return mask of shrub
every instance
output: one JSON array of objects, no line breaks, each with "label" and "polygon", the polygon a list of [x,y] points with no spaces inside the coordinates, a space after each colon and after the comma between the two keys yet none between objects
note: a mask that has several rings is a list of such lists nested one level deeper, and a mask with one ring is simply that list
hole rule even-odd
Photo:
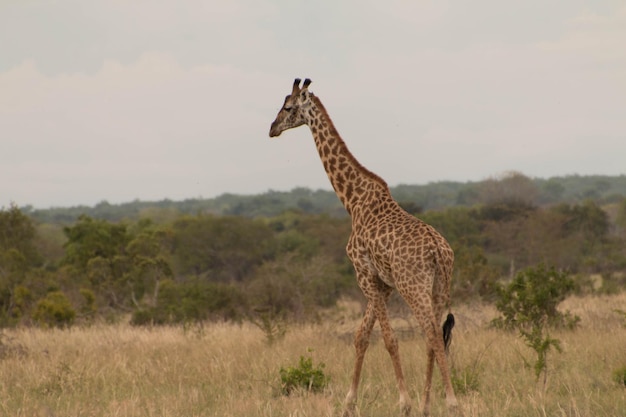
[{"label": "shrub", "polygon": [[613,374],[613,378],[615,382],[616,382],[620,385],[626,387],[626,366],[622,366],[622,367],[615,370],[614,370]]},{"label": "shrub", "polygon": [[95,317],[97,310],[96,303],[96,299],[95,295],[92,290],[83,288],[82,287],[79,291],[83,298],[83,302],[80,308],[80,313],[82,318],[91,322]]},{"label": "shrub", "polygon": [[495,327],[510,329],[522,328],[527,330],[536,325],[545,324],[551,327],[561,327],[574,328],[580,320],[578,316],[573,316],[568,312],[562,313],[557,310],[557,305],[575,290],[574,280],[565,273],[557,271],[554,267],[547,269],[544,265],[540,265],[535,268],[528,268],[518,273],[512,282],[507,285],[497,285],[496,290],[497,299],[496,307],[503,317],[495,319],[492,323]]},{"label": "shrub", "polygon": [[273,308],[266,309],[255,309],[254,314],[250,314],[248,317],[249,321],[262,330],[266,338],[266,342],[271,345],[278,340],[280,340],[285,336],[287,329],[287,323],[284,315],[276,314]]},{"label": "shrub", "polygon": [[156,293],[156,301],[141,304],[133,313],[130,324],[137,325],[157,325],[199,322],[210,319],[232,320],[237,321],[241,320],[242,315],[241,311],[245,309],[246,301],[242,292],[237,286],[228,284],[207,282],[197,279],[179,283],[168,278],[159,282]]},{"label": "shrub", "polygon": [[38,301],[33,313],[32,317],[34,321],[45,327],[68,327],[72,325],[75,318],[76,314],[69,301],[63,292],[59,291],[54,291],[47,294],[46,297]]},{"label": "shrub", "polygon": [[283,368],[280,369],[281,385],[281,390],[284,395],[289,395],[295,390],[299,388],[312,392],[318,392],[323,390],[328,383],[329,377],[325,375],[323,370],[326,364],[321,363],[314,367],[311,355],[308,357],[300,356],[299,366]]},{"label": "shrub", "polygon": [[479,377],[479,370],[475,367],[466,367],[459,371],[455,368],[451,368],[451,380],[454,390],[455,394],[466,394],[472,391],[478,392],[480,384]]},{"label": "shrub", "polygon": [[537,353],[537,359],[532,365],[525,360],[526,365],[533,368],[537,379],[544,373],[543,385],[545,390],[547,379],[547,355],[552,347],[560,354],[561,350],[559,340],[551,337],[548,333],[548,327],[564,327],[574,328],[580,319],[567,313],[562,313],[557,310],[557,306],[570,293],[574,290],[574,282],[567,274],[558,272],[554,268],[546,269],[542,264],[535,268],[529,268],[519,273],[511,283],[505,286],[501,285],[497,289],[498,298],[496,306],[503,316],[492,322],[496,327],[510,329],[517,329],[528,347],[532,348]]}]

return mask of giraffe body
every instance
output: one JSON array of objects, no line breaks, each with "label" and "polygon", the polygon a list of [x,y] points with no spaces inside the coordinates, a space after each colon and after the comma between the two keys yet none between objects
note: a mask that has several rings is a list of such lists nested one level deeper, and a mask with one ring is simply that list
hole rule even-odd
[{"label": "giraffe body", "polygon": [[390,325],[386,303],[393,290],[397,290],[410,307],[426,336],[427,352],[426,378],[422,408],[424,415],[429,415],[430,395],[433,368],[435,360],[442,374],[449,408],[456,409],[457,403],[451,383],[440,322],[444,311],[449,304],[449,295],[454,256],[448,242],[432,227],[403,210],[392,197],[385,181],[361,165],[351,153],[338,133],[320,100],[308,90],[309,80],[300,89],[300,80],[296,79],[291,93],[285,101],[270,129],[270,137],[278,136],[285,130],[307,124],[310,129],[323,164],[333,188],[352,219],[352,229],[346,250],[355,270],[358,284],[368,301],[362,322],[355,336],[356,357],[351,386],[345,401],[345,415],[353,415],[363,361],[375,321],[379,321],[385,345],[391,357],[400,395],[400,405],[406,416],[410,413],[411,405],[400,362],[397,339]]}]

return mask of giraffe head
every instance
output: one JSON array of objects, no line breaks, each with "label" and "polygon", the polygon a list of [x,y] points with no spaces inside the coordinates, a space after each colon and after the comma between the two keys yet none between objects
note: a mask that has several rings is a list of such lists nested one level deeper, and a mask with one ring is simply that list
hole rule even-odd
[{"label": "giraffe head", "polygon": [[307,78],[304,81],[302,88],[300,88],[301,79],[295,79],[293,86],[292,93],[286,97],[283,105],[271,126],[269,136],[274,137],[279,136],[283,131],[300,126],[308,122],[308,118],[307,111],[313,104],[311,100],[311,94],[308,90],[311,80]]}]

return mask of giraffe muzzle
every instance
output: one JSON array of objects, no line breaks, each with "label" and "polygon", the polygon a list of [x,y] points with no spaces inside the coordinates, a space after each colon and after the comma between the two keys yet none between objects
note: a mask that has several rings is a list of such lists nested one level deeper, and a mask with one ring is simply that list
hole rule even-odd
[{"label": "giraffe muzzle", "polygon": [[278,127],[276,122],[273,122],[270,128],[269,135],[271,137],[278,137],[282,132]]}]

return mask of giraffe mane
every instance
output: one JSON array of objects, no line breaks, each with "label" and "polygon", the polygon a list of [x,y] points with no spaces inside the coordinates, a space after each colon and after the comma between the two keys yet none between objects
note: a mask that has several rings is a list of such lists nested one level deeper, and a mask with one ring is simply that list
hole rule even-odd
[{"label": "giraffe mane", "polygon": [[[321,113],[323,114],[329,125],[329,129],[331,134],[336,136],[340,141],[344,143],[344,146],[348,149],[343,140],[335,127],[333,122],[325,108],[320,99],[312,93],[309,94],[312,100],[318,108]],[[388,184],[378,175],[371,171],[365,167],[354,157],[352,153],[348,150],[347,155],[353,164],[361,170],[365,175],[381,185],[389,192]]]}]

